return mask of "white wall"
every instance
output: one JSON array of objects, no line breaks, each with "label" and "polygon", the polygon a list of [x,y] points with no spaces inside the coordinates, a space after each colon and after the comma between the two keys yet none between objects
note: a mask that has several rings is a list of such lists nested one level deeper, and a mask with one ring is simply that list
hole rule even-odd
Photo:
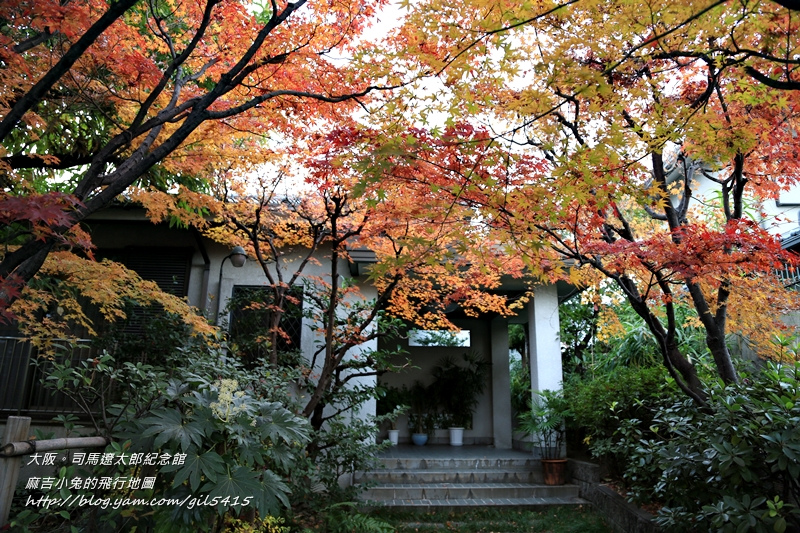
[{"label": "white wall", "polygon": [[[191,260],[187,297],[190,304],[199,307],[208,320],[223,326],[229,322],[229,316],[222,314],[232,294],[234,285],[267,286],[269,282],[257,261],[250,257],[243,267],[234,267],[230,260],[222,261],[230,252],[230,248],[200,237],[196,232],[186,229],[171,228],[164,224],[156,225],[148,223],[143,208],[120,208],[106,210],[95,217],[92,227],[92,236],[99,248],[118,249],[134,246],[191,248],[195,250]],[[330,280],[329,250],[324,249],[317,254],[317,261],[310,261],[304,268],[303,277],[317,277]],[[313,333],[313,323],[304,317],[303,324],[301,352],[306,359],[310,361],[316,346],[322,339]],[[304,257],[304,250],[283,256],[281,264],[284,279],[290,278]],[[360,283],[361,298],[370,299],[376,298],[376,290],[361,276]],[[350,277],[349,262],[341,259],[338,267],[342,276]],[[373,341],[351,351],[351,357],[364,350],[377,348],[377,343]],[[362,407],[362,415],[375,414],[375,402],[371,401]],[[376,377],[360,378],[362,384],[375,384]],[[310,305],[307,300],[303,306]]]},{"label": "white wall", "polygon": [[[267,286],[269,282],[261,267],[255,259],[249,259],[243,267],[234,267],[229,260],[225,261],[220,281],[219,270],[222,259],[230,252],[215,245],[209,252],[212,264],[210,290],[213,296],[209,299],[213,314],[220,313],[220,325],[228,324],[230,316],[223,313],[235,285]],[[303,317],[300,352],[306,361],[311,362],[315,352],[324,341],[324,336],[315,329],[319,326],[311,318]],[[318,254],[317,260],[306,264],[299,282],[306,278],[320,278],[330,283],[330,257],[326,249]],[[304,250],[284,257],[281,264],[283,271],[284,280],[288,280],[293,274],[304,257]],[[359,297],[366,300],[374,300],[377,295],[376,289],[362,276],[358,281],[359,294],[350,296],[351,301]],[[374,416],[376,412],[376,400],[369,400],[361,406],[359,410],[349,414],[362,417]],[[377,349],[377,340],[372,340],[348,351],[348,357],[358,357],[362,352]],[[350,277],[349,262],[340,258],[338,269],[340,276],[340,285],[343,280],[342,276]],[[351,383],[355,385],[375,385],[378,379],[374,376],[355,378]],[[324,363],[323,357],[318,357],[314,369],[320,371]],[[311,302],[306,298],[303,303],[304,311],[310,308]],[[199,283],[199,276],[192,275],[192,287]],[[275,273],[273,264],[271,272]],[[330,406],[327,412],[332,412]]]},{"label": "white wall", "polygon": [[[747,211],[760,226],[775,235],[788,236],[791,232],[800,231],[798,217],[800,213],[800,184],[780,193],[778,199],[758,199],[751,197],[745,200]],[[720,186],[707,178],[699,172],[694,172],[695,184],[693,195],[693,208],[700,208],[705,201],[718,202]]]},{"label": "white wall", "polygon": [[[487,361],[491,361],[491,347],[488,321],[474,319],[454,320],[455,325],[461,329],[470,331],[471,347],[451,347],[409,346],[407,339],[397,339],[387,340],[381,347],[392,348],[398,345],[408,353],[394,358],[393,363],[402,365],[408,357],[416,368],[400,373],[385,374],[380,380],[384,385],[400,388],[405,385],[410,388],[417,380],[428,386],[432,381],[431,372],[443,358],[449,356],[459,358],[466,352],[474,351],[480,353]],[[493,428],[491,395],[492,369],[490,369],[486,388],[479,399],[479,404],[473,417],[473,428],[465,432],[465,444],[490,444],[493,440]],[[409,442],[408,418],[405,414],[398,421],[397,427],[400,431],[401,442]],[[433,443],[449,443],[448,429],[438,429],[433,436]]]}]

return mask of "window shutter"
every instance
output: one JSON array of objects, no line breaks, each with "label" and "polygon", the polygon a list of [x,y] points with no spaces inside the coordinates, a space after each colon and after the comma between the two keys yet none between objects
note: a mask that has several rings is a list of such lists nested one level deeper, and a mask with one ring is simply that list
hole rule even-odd
[{"label": "window shutter", "polygon": [[[121,263],[128,268],[136,272],[143,279],[156,282],[161,290],[179,297],[187,296],[193,248],[143,247],[129,247],[122,250],[107,250],[100,253],[101,256]],[[159,305],[149,307],[136,307],[132,312],[129,317],[125,332],[130,333],[142,333],[144,323],[157,317],[163,312]]]},{"label": "window shutter", "polygon": [[193,250],[191,249],[157,248],[127,248],[121,260],[126,267],[135,271],[144,279],[156,282],[162,291],[181,297],[188,295],[188,289],[190,262]]}]

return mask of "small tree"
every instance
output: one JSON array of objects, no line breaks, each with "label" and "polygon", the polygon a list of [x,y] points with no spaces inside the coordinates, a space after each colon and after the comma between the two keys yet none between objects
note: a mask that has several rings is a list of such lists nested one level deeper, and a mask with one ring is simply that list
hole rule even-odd
[{"label": "small tree", "polygon": [[460,364],[456,357],[444,357],[432,371],[433,382],[431,386],[433,398],[441,409],[448,424],[453,427],[470,428],[474,413],[480,401],[480,397],[486,387],[491,365],[479,354],[475,352],[468,352],[463,354],[462,358],[465,364]]},{"label": "small tree", "polygon": [[559,459],[563,457],[565,441],[565,419],[567,412],[567,405],[563,398],[554,391],[542,391],[536,393],[529,404],[529,409],[519,414],[517,429],[527,434],[533,438],[532,442],[540,451],[542,459]]},{"label": "small tree", "polygon": [[[248,187],[258,193],[246,198],[228,192],[248,189],[236,176],[222,176],[217,189],[223,194],[226,241],[243,244],[262,270],[271,301],[264,303],[271,314],[264,335],[270,365],[278,365],[282,317],[292,303],[291,287],[303,287],[303,313],[318,339],[300,386],[308,393],[302,412],[317,430],[357,404],[348,391],[368,391],[357,385],[360,380],[398,369],[390,363],[391,353],[373,349],[359,351],[361,346],[390,336],[399,337],[405,327],[400,318],[427,328],[452,328],[444,313],[450,303],[461,302],[469,313],[481,310],[508,313],[504,298],[484,292],[499,283],[501,268],[489,272],[476,265],[470,269],[471,254],[459,258],[451,246],[466,231],[452,213],[426,220],[416,220],[406,215],[419,209],[413,198],[387,197],[380,186],[364,188],[355,178],[362,153],[350,152],[363,133],[357,128],[341,128],[320,137],[314,151],[297,166],[307,172],[305,179],[311,190],[301,197],[279,197],[276,192],[281,175],[273,182],[265,179]],[[374,300],[365,300],[345,269],[351,248],[371,249],[377,259],[368,275],[377,292]],[[324,267],[324,274],[309,275],[311,265]],[[218,239],[223,232],[218,229],[213,232]]]}]

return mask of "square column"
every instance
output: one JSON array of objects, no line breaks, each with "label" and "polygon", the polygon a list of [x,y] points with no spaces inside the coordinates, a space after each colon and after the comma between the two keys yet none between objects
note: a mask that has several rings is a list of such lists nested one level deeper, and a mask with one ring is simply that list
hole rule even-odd
[{"label": "square column", "polygon": [[491,378],[493,439],[495,449],[512,449],[512,415],[510,385],[508,325],[508,319],[497,318],[493,320],[490,327],[491,347],[491,361],[492,365]]},{"label": "square column", "polygon": [[530,376],[533,393],[544,390],[561,390],[563,381],[559,327],[558,300],[556,284],[536,285],[533,298],[527,305],[529,332]]}]

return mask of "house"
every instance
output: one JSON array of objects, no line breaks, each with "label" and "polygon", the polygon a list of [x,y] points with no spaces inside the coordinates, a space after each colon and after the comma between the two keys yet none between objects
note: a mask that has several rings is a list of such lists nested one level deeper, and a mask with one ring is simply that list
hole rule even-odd
[{"label": "house", "polygon": [[[743,218],[755,223],[761,228],[779,240],[784,250],[800,253],[800,184],[795,184],[784,190],[780,190],[774,198],[754,196],[751,186],[746,189],[747,194],[741,199]],[[703,162],[690,159],[682,154],[677,146],[672,146],[670,150],[664,153],[665,167],[668,183],[673,184],[679,183],[686,179],[688,173],[692,191],[690,207],[698,211],[695,218],[699,221],[706,217],[709,210],[718,215],[722,214],[722,190],[719,180],[726,176],[714,175],[717,171],[708,168]],[[731,335],[729,343],[735,353],[747,360],[756,360],[760,357],[752,345],[751,338],[741,335]],[[800,273],[796,267],[786,266],[778,272],[785,287],[797,289],[800,282]],[[781,314],[780,319],[788,326],[796,331],[800,326],[800,315],[796,312]],[[677,195],[672,197],[675,205],[681,204],[681,198]]]},{"label": "house", "polygon": [[[185,298],[204,313],[209,320],[223,326],[236,327],[236,312],[226,313],[227,304],[232,295],[243,295],[267,283],[259,264],[242,256],[243,250],[230,250],[202,236],[197,230],[150,223],[140,207],[116,206],[94,216],[87,224],[99,255],[118,260],[144,277],[156,281],[164,290]],[[492,445],[500,449],[513,447],[509,368],[508,327],[510,323],[528,323],[532,390],[559,389],[562,375],[559,337],[558,303],[573,289],[566,285],[539,285],[534,291],[533,297],[517,315],[510,318],[488,315],[470,319],[453,308],[451,321],[469,337],[469,350],[480,352],[491,364],[489,383],[477,409],[472,428],[465,437],[465,443]],[[409,384],[418,379],[425,380],[431,369],[442,356],[462,353],[466,347],[415,346],[413,341],[404,340],[404,346],[416,369],[412,373],[380,377],[382,382],[395,386]],[[29,415],[44,421],[65,406],[53,401],[44,408],[7,395],[0,395],[2,419],[11,414]],[[375,298],[376,291],[370,284],[365,273],[375,258],[368,250],[355,250],[351,255],[351,264],[343,264],[341,272],[350,271],[365,299]],[[17,381],[35,389],[35,375],[27,365],[23,350],[11,351],[11,337],[7,337],[2,363],[5,369],[14,366]],[[294,323],[284,328],[304,356],[309,360],[314,348],[315,340],[307,318],[293,317]],[[523,281],[508,278],[501,288],[503,292],[520,294],[526,291]],[[306,274],[312,276],[326,276],[325,264],[310,266]],[[444,429],[434,434],[434,442],[445,442]],[[359,349],[380,348],[377,340]],[[375,413],[373,401],[362,412]],[[376,377],[365,378],[376,384]],[[22,344],[18,339],[15,345],[20,348]]]}]

